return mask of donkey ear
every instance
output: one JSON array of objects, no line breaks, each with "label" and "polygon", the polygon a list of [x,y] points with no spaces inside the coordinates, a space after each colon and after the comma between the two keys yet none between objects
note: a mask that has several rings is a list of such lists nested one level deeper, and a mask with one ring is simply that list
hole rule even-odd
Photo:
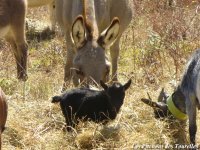
[{"label": "donkey ear", "polygon": [[101,80],[100,79],[100,84],[104,90],[107,90],[108,88],[108,86]]},{"label": "donkey ear", "polygon": [[119,33],[120,27],[120,23],[118,18],[116,16],[112,21],[109,27],[101,33],[100,38],[99,36],[97,43],[98,41],[98,44],[105,48],[110,47],[114,42],[116,40]]},{"label": "donkey ear", "polygon": [[75,46],[79,48],[83,46],[86,40],[85,32],[85,28],[83,16],[81,15],[77,17],[72,26],[72,39],[75,45]]},{"label": "donkey ear", "polygon": [[132,81],[131,80],[130,78],[127,83],[125,83],[123,87],[124,87],[125,91],[126,90],[130,87]]}]

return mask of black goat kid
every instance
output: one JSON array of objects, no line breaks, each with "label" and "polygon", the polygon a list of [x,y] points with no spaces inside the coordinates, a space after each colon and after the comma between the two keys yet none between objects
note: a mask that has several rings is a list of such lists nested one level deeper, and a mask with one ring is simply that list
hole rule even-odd
[{"label": "black goat kid", "polygon": [[62,112],[66,120],[67,128],[68,131],[78,123],[78,119],[89,120],[91,120],[95,122],[101,122],[105,123],[116,118],[117,114],[119,111],[124,101],[125,93],[125,91],[129,88],[131,84],[131,80],[130,80],[125,84],[123,85],[118,82],[114,82],[111,86],[107,86],[104,82],[101,81],[100,84],[103,88],[103,90],[101,91],[92,90],[88,88],[80,88],[71,90],[60,96],[54,96],[52,99],[52,103],[55,103],[60,102],[60,107],[61,105]]}]

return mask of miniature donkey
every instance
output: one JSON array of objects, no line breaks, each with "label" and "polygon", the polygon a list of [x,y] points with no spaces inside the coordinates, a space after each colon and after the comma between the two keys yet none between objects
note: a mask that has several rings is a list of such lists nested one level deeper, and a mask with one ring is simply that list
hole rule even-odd
[{"label": "miniature donkey", "polygon": [[86,88],[81,88],[75,89],[68,91],[64,94],[61,96],[54,96],[51,103],[55,103],[60,102],[60,105],[64,116],[66,120],[67,128],[69,132],[73,126],[74,128],[76,123],[77,125],[79,119],[87,120],[91,120],[95,122],[100,122],[107,123],[111,118],[111,120],[115,119],[124,101],[125,93],[125,91],[129,88],[131,84],[131,80],[130,80],[125,84],[123,85],[118,82],[114,82],[111,86],[107,86],[103,81],[99,81],[104,90],[100,91],[93,90]]},{"label": "miniature donkey", "polygon": [[187,65],[185,72],[179,85],[175,91],[171,96],[167,97],[167,95],[162,90],[160,97],[159,95],[161,101],[157,102],[153,102],[150,98],[148,99],[141,99],[142,101],[150,106],[154,109],[155,117],[158,118],[164,118],[169,116],[173,116],[178,119],[185,120],[187,119],[187,115],[188,115],[189,123],[189,128],[190,142],[195,145],[195,138],[197,129],[196,120],[197,107],[199,107],[200,101],[200,49],[193,54],[193,55]]},{"label": "miniature donkey", "polygon": [[61,0],[56,0],[56,18],[61,27],[62,27],[65,34],[67,46],[67,56],[65,68],[65,76],[64,78],[65,82],[71,79],[71,76],[76,87],[80,82],[85,81],[90,84],[92,80],[98,83],[102,80],[105,82],[108,78],[110,70],[110,63],[106,55],[106,51],[110,48],[110,52],[112,65],[112,72],[113,80],[117,80],[117,66],[119,54],[119,42],[122,34],[128,26],[131,21],[132,17],[132,0],[122,0],[118,1],[114,0]]},{"label": "miniature donkey", "polygon": [[12,46],[17,65],[17,77],[22,80],[26,80],[27,78],[27,53],[28,47],[26,42],[25,33],[25,19],[27,4],[26,5],[26,0],[0,0],[0,38],[6,38],[7,41],[10,42],[11,46]]},{"label": "miniature donkey", "polygon": [[7,119],[7,104],[6,100],[5,95],[1,88],[0,89],[0,150],[1,150],[1,135],[4,130],[6,121]]}]

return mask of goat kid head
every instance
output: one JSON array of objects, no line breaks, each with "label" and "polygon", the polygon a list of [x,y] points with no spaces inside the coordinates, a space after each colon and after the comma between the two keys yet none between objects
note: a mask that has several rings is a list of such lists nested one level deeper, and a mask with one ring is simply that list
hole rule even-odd
[{"label": "goat kid head", "polygon": [[170,114],[167,104],[167,98],[168,98],[167,94],[164,90],[164,88],[163,88],[160,93],[158,97],[158,101],[156,102],[152,101],[152,100],[149,94],[148,95],[149,98],[148,99],[144,98],[141,99],[141,101],[153,108],[154,112],[154,115],[156,119],[163,119],[170,116]]},{"label": "goat kid head", "polygon": [[[100,80],[106,81],[108,78],[110,70],[110,63],[107,58],[105,50],[111,46],[117,38],[119,33],[120,27],[119,19],[118,18],[114,18],[108,28],[103,31],[100,35],[95,35],[94,34],[94,30],[98,30],[97,28],[93,29],[92,27],[88,25],[82,15],[81,15],[77,17],[72,26],[72,31],[71,36],[76,48],[75,52],[75,56],[73,62],[74,72],[74,76],[76,76],[78,81],[77,80],[74,84],[76,85],[83,81],[85,78],[88,83],[92,81],[92,80],[99,84]],[[99,32],[95,32],[97,34]]]},{"label": "goat kid head", "polygon": [[100,84],[107,94],[108,95],[115,99],[115,98],[118,99],[124,99],[125,93],[125,92],[130,86],[132,81],[131,80],[130,78],[128,81],[128,82],[123,85],[122,84],[118,82],[114,82],[111,86],[106,85],[103,81],[100,81]]},{"label": "goat kid head", "polygon": [[162,89],[158,98],[158,102],[153,102],[148,93],[149,99],[142,98],[141,101],[150,106],[154,109],[154,114],[156,119],[160,119],[169,118],[169,119],[176,118],[180,120],[186,120],[187,118],[185,106],[185,103],[181,103],[183,102],[179,100],[184,100],[185,98],[179,87],[178,87],[174,93],[170,96],[166,96],[168,95],[164,92],[164,89]]}]

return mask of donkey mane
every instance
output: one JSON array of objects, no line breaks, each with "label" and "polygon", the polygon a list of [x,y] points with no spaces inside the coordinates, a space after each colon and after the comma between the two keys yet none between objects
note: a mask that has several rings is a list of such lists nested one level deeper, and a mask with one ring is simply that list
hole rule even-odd
[{"label": "donkey mane", "polygon": [[96,20],[95,8],[94,4],[94,0],[90,1],[92,0],[83,0],[83,15],[85,23],[86,28],[88,32],[88,40],[97,39],[99,35],[98,28]]}]

